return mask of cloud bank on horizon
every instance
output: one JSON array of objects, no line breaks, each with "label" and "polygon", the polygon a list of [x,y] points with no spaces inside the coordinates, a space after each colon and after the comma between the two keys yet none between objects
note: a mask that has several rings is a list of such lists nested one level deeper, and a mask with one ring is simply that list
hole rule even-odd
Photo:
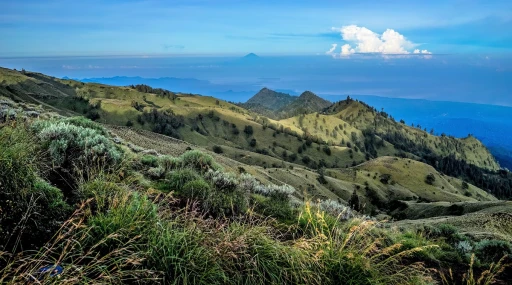
[{"label": "cloud bank on horizon", "polygon": [[418,55],[422,55],[426,58],[430,58],[432,53],[425,49],[421,50],[417,48],[420,45],[407,40],[405,36],[392,29],[388,29],[381,34],[378,34],[365,27],[361,27],[356,25],[350,25],[339,28],[332,28],[333,31],[336,31],[341,33],[342,40],[349,43],[341,45],[341,52],[335,52],[339,44],[332,44],[330,49],[325,53],[336,58],[339,57],[347,57],[354,54],[371,54],[394,55],[407,55],[411,54]]}]

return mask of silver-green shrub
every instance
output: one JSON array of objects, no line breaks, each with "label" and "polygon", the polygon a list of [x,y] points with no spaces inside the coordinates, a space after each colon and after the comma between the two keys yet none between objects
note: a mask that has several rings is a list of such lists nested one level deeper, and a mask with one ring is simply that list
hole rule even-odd
[{"label": "silver-green shrub", "polygon": [[466,240],[462,240],[457,243],[455,247],[458,252],[462,255],[466,255],[472,252],[473,251],[473,247],[470,242]]},{"label": "silver-green shrub", "polygon": [[356,217],[355,216],[351,209],[348,207],[333,200],[324,200],[320,202],[319,201],[318,206],[319,208],[329,214],[342,220],[347,220],[351,218]]},{"label": "silver-green shrub", "polygon": [[56,121],[37,121],[33,126],[41,143],[48,148],[52,163],[56,166],[70,166],[66,164],[86,166],[100,162],[105,165],[114,164],[118,163],[121,159],[122,153],[118,147],[98,129],[74,125],[68,122]]},{"label": "silver-green shrub", "polygon": [[212,183],[215,187],[215,188],[219,190],[232,191],[236,188],[239,182],[235,175],[231,173],[226,173],[219,170],[215,170],[209,169],[205,174],[205,178]]},{"label": "silver-green shrub", "polygon": [[278,193],[282,194],[291,195],[296,192],[295,188],[289,185],[285,184],[279,186],[274,184],[265,185],[257,180],[250,174],[245,173],[240,176],[240,187],[245,190],[252,193],[260,194],[266,196],[270,196],[273,194]]}]

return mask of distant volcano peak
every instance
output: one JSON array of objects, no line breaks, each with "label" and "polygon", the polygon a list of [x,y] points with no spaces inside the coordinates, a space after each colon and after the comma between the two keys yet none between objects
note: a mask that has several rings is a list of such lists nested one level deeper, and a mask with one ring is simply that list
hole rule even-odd
[{"label": "distant volcano peak", "polygon": [[244,58],[259,58],[259,56],[254,53],[250,53],[246,55],[245,54]]}]

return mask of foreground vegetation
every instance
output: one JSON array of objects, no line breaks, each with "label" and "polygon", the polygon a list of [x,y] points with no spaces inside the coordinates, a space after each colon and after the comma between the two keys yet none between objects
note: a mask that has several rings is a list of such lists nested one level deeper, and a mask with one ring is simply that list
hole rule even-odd
[{"label": "foreground vegetation", "polygon": [[[474,284],[489,284],[506,276],[512,248],[509,242],[498,240],[475,240],[449,225],[426,227],[398,227],[389,222],[376,220],[358,213],[357,193],[351,201],[352,208],[334,200],[312,200],[289,185],[264,184],[240,168],[238,173],[228,172],[209,155],[201,151],[191,149],[179,156],[160,155],[154,151],[130,148],[115,141],[104,127],[83,118],[30,119],[22,114],[2,118],[0,132],[0,283],[19,284],[42,282],[46,284],[136,283],[191,284],[431,284],[436,282]],[[57,275],[39,273],[46,266],[64,269]]]}]

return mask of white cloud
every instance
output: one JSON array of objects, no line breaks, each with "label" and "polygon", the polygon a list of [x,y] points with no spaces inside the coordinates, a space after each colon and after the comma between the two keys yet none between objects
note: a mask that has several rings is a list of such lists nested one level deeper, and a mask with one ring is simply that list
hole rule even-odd
[{"label": "white cloud", "polygon": [[341,47],[341,55],[349,55],[355,53],[355,50],[351,48],[352,47],[348,44],[346,44]]},{"label": "white cloud", "polygon": [[[410,51],[419,45],[413,43],[408,40],[401,34],[392,29],[388,29],[380,35],[364,27],[360,27],[356,25],[351,25],[332,29],[341,33],[342,39],[348,43],[341,46],[341,51],[338,55],[334,52],[338,44],[333,44],[331,49],[326,53],[335,57],[340,56],[347,56],[356,53],[373,53],[387,55],[395,54],[404,55],[410,54]],[[426,50],[415,49],[412,53],[429,55],[433,53]]]},{"label": "white cloud", "polygon": [[337,44],[332,44],[332,46],[330,50],[325,53],[331,55],[334,54],[334,52],[337,46]]},{"label": "white cloud", "polygon": [[426,50],[422,50],[420,51],[419,49],[415,49],[413,52],[413,54],[432,54],[432,53]]}]

